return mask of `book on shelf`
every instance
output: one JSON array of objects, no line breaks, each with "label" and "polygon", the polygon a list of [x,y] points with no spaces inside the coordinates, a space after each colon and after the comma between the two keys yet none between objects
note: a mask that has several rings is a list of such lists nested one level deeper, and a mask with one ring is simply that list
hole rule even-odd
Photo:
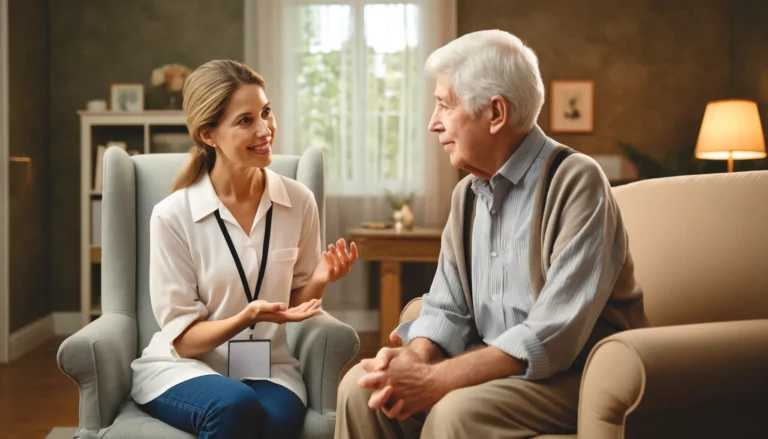
[{"label": "book on shelf", "polygon": [[102,199],[91,199],[91,246],[101,246],[101,234],[102,226],[101,228],[102,212]]},{"label": "book on shelf", "polygon": [[102,193],[103,173],[103,164],[104,154],[107,148],[103,145],[98,145],[95,163],[94,182],[93,191],[96,193]]}]

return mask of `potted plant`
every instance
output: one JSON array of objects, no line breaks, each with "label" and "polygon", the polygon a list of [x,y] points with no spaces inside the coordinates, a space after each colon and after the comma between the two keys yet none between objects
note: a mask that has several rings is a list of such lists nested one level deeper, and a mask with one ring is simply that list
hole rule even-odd
[{"label": "potted plant", "polygon": [[410,207],[413,201],[414,193],[410,193],[408,196],[397,195],[387,190],[386,193],[386,198],[394,212],[393,213],[393,218],[395,222],[395,227],[397,230],[408,229],[412,229],[415,221],[414,215]]}]

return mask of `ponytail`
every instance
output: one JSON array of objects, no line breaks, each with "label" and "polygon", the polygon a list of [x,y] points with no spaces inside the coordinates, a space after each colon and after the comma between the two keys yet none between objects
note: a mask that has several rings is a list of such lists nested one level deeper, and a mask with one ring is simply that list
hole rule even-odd
[{"label": "ponytail", "polygon": [[186,188],[194,184],[202,174],[204,172],[210,172],[213,168],[216,158],[216,154],[215,149],[205,144],[203,147],[195,146],[190,153],[190,157],[176,177],[174,182],[172,191],[176,191],[180,189]]}]

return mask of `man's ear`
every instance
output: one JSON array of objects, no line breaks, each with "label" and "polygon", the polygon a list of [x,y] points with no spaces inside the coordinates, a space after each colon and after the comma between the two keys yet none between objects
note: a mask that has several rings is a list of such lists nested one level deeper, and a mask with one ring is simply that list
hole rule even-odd
[{"label": "man's ear", "polygon": [[508,124],[510,107],[508,101],[501,96],[496,95],[491,98],[490,103],[491,116],[490,123],[490,130],[491,134],[496,134]]},{"label": "man's ear", "polygon": [[212,127],[208,125],[205,125],[199,129],[200,136],[204,143],[212,147],[215,147],[215,141],[213,138],[213,131]]}]

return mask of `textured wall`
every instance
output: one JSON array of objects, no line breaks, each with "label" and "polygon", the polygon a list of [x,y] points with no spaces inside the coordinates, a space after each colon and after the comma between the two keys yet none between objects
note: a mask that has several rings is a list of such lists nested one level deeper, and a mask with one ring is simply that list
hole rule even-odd
[{"label": "textured wall", "polygon": [[145,83],[147,108],[159,108],[163,96],[148,83],[152,69],[166,63],[179,62],[193,68],[214,58],[243,59],[243,2],[238,0],[220,1],[198,0],[173,1],[155,0],[79,0],[76,7],[68,1],[52,1],[50,5],[51,72],[52,197],[52,255],[54,263],[52,269],[53,306],[55,310],[79,310],[79,248],[80,244],[79,191],[80,147],[78,109],[83,109],[88,99],[109,99],[110,84],[120,82]]},{"label": "textured wall", "polygon": [[51,297],[48,272],[50,268],[49,245],[50,216],[48,183],[49,125],[47,108],[49,101],[49,57],[47,15],[48,0],[11,0],[9,4],[9,115],[10,156],[29,156],[32,160],[32,180],[29,185],[26,180],[26,165],[22,163],[9,163],[10,239],[10,313],[10,330],[14,331],[50,313],[51,309]]},{"label": "textured wall", "polygon": [[[549,93],[549,80],[567,78],[586,78],[595,80],[595,130],[593,134],[553,135],[555,139],[586,153],[617,153],[616,140],[628,141],[659,157],[668,149],[695,144],[706,101],[728,96],[730,83],[730,8],[727,0],[638,0],[617,2],[612,0],[552,0],[546,1],[458,0],[458,29],[460,34],[491,28],[506,30],[520,37],[539,55],[542,74]],[[538,122],[545,131],[549,129],[548,99]],[[764,27],[764,19],[754,24]]]},{"label": "textured wall", "polygon": [[[733,30],[732,51],[732,88],[734,97],[751,99],[757,101],[761,114],[764,132],[768,132],[768,24],[768,3],[764,0],[741,0],[732,5]],[[736,170],[740,165],[736,163]]]}]

